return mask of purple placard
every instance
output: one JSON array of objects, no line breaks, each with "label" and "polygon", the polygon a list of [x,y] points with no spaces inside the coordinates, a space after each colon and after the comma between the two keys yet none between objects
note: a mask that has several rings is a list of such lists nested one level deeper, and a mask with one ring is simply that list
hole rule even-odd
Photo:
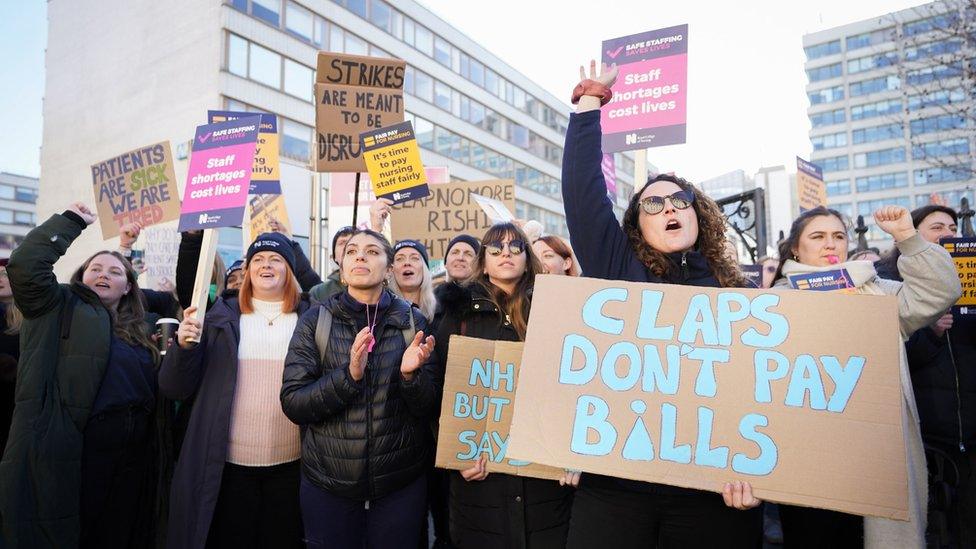
[{"label": "purple placard", "polygon": [[250,181],[261,117],[256,115],[247,118],[199,126],[196,131],[182,203],[179,231],[235,226],[242,223]]}]

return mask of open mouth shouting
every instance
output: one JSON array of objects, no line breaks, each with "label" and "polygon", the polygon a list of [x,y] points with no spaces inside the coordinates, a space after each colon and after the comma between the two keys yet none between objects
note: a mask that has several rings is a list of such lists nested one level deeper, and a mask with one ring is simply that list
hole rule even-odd
[{"label": "open mouth shouting", "polygon": [[668,232],[680,231],[682,227],[681,223],[675,219],[671,219],[666,223],[665,230]]}]

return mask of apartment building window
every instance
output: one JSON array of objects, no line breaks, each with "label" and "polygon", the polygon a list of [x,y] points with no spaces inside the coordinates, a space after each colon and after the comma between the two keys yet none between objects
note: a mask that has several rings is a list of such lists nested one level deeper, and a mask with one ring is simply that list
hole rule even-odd
[{"label": "apartment building window", "polygon": [[908,61],[914,61],[942,55],[956,53],[962,49],[963,42],[960,40],[945,40],[941,41],[933,42],[913,47],[909,47],[904,50],[905,59]]},{"label": "apartment building window", "polygon": [[810,115],[811,124],[814,128],[836,124],[842,123],[846,121],[845,111],[843,108]]},{"label": "apartment building window", "polygon": [[827,181],[825,184],[826,192],[828,196],[844,195],[850,194],[851,190],[850,179],[840,179],[842,180]]},{"label": "apartment building window", "polygon": [[877,126],[852,130],[852,140],[854,144],[859,144],[894,139],[901,139],[903,136],[903,127],[901,123],[894,123]]},{"label": "apartment building window", "polygon": [[16,193],[14,198],[16,201],[28,203],[32,204],[36,203],[38,195],[38,190],[33,188],[20,187],[16,187]]},{"label": "apartment building window", "polygon": [[885,54],[873,55],[850,60],[847,63],[847,70],[848,74],[853,74],[894,65],[898,62],[898,57],[897,53],[887,53]]},{"label": "apartment building window", "polygon": [[952,63],[939,65],[908,71],[906,74],[906,82],[910,85],[916,86],[932,82],[961,76],[963,73],[963,65],[961,61]]},{"label": "apartment building window", "polygon": [[942,106],[962,102],[966,100],[966,94],[964,89],[960,87],[950,90],[942,89],[923,94],[911,95],[908,100],[908,111],[915,111],[934,106]]},{"label": "apartment building window", "polygon": [[388,4],[381,0],[372,0],[370,3],[370,22],[374,25],[392,35],[392,27],[393,23],[392,10]]},{"label": "apartment building window", "polygon": [[835,40],[815,45],[804,48],[808,61],[829,55],[840,53],[841,49],[840,44],[840,40]]},{"label": "apartment building window", "polygon": [[840,101],[844,99],[844,90],[843,86],[835,86],[835,87],[818,90],[808,93],[808,95],[811,105],[815,105]]},{"label": "apartment building window", "polygon": [[858,177],[855,181],[857,192],[867,192],[884,190],[903,187],[907,186],[908,182],[906,172],[891,173],[874,175],[863,177]]},{"label": "apartment building window", "polygon": [[306,9],[297,5],[293,2],[289,1],[286,5],[285,14],[285,24],[286,30],[297,37],[306,41],[311,41],[313,38],[313,26],[315,20],[312,13]]},{"label": "apartment building window", "polygon": [[281,117],[279,117],[281,128],[281,154],[289,158],[306,161],[310,158],[310,148],[312,140],[313,128],[295,121]]},{"label": "apartment building window", "polygon": [[312,69],[286,58],[284,66],[284,91],[289,94],[307,101],[313,101],[313,81],[314,77]]},{"label": "apartment building window", "polygon": [[366,0],[343,0],[341,3],[351,11],[363,19],[367,19],[367,4]]},{"label": "apartment building window", "polygon": [[885,91],[891,91],[900,89],[900,78],[895,75],[889,75],[851,83],[850,86],[850,96],[853,97]]},{"label": "apartment building window", "polygon": [[807,70],[808,79],[811,83],[832,78],[836,78],[842,76],[842,67],[841,62]]},{"label": "apartment building window", "polygon": [[15,211],[14,214],[14,223],[18,225],[24,225],[31,226],[35,225],[35,217],[33,213],[29,212]]},{"label": "apartment building window", "polygon": [[433,49],[434,51],[434,59],[438,62],[446,67],[450,68],[452,63],[451,48],[450,44],[437,35],[434,39]]},{"label": "apartment building window", "polygon": [[860,168],[871,167],[904,162],[906,157],[904,147],[893,148],[854,154],[854,164],[855,168]]},{"label": "apartment building window", "polygon": [[849,160],[847,155],[840,156],[832,157],[814,160],[813,163],[821,167],[822,171],[826,173],[827,172],[847,170],[849,167]]},{"label": "apartment building window", "polygon": [[813,144],[814,150],[820,150],[847,146],[847,136],[846,132],[838,132],[840,133],[829,134],[821,136],[811,137],[811,143]]},{"label": "apartment building window", "polygon": [[909,123],[912,136],[934,132],[948,130],[965,128],[967,124],[966,118],[964,116],[952,114],[946,114],[913,120]]},{"label": "apartment building window", "polygon": [[848,218],[852,217],[853,213],[853,208],[851,203],[847,202],[848,203],[843,203],[829,204],[829,207],[839,212]]},{"label": "apartment building window", "polygon": [[433,58],[433,34],[426,28],[419,24],[415,25],[415,37],[414,46],[420,51]]},{"label": "apartment building window", "polygon": [[964,155],[968,154],[970,150],[968,138],[964,137],[949,139],[921,144],[912,145],[913,159],[936,158],[946,156]]},{"label": "apartment building window", "polygon": [[966,181],[972,177],[972,172],[968,165],[959,165],[955,166],[943,166],[914,170],[914,181],[915,185],[923,185],[944,183],[962,181]]},{"label": "apartment building window", "polygon": [[894,27],[846,37],[846,47],[848,51],[854,50],[879,44],[886,42],[894,38]]},{"label": "apartment building window", "polygon": [[880,116],[895,115],[901,113],[902,105],[901,99],[888,99],[851,107],[851,120],[858,120],[867,119]]},{"label": "apartment building window", "polygon": [[0,199],[11,200],[16,200],[16,190],[14,186],[0,184]]},{"label": "apartment building window", "polygon": [[278,54],[254,43],[250,43],[249,68],[248,72],[249,78],[256,81],[277,89],[281,87],[281,56]]},{"label": "apartment building window", "polygon": [[228,71],[232,73],[243,77],[247,77],[248,69],[248,42],[244,39],[236,35],[230,34],[228,42]]},{"label": "apartment building window", "polygon": [[277,27],[280,23],[281,4],[281,0],[251,0],[251,14]]}]

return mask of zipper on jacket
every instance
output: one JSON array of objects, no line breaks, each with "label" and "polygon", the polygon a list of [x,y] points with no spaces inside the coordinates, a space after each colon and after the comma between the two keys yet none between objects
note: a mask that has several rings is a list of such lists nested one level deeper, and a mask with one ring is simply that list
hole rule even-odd
[{"label": "zipper on jacket", "polygon": [[961,398],[959,384],[959,378],[958,369],[954,357],[950,335],[951,329],[947,329],[945,334],[947,346],[955,377],[955,383],[957,410],[958,434],[959,449],[961,453],[966,453],[966,448],[964,444],[963,437],[961,406]]},{"label": "zipper on jacket", "polygon": [[687,252],[683,252],[681,258],[681,267],[683,276],[683,280],[688,280],[689,276],[690,276],[689,271],[687,260]]}]

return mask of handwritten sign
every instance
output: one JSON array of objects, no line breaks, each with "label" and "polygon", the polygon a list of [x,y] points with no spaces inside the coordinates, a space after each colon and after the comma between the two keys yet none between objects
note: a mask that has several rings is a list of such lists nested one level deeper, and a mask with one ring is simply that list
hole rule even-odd
[{"label": "handwritten sign", "polygon": [[472,467],[483,455],[487,456],[487,471],[542,478],[558,479],[563,476],[563,470],[505,458],[523,347],[521,342],[493,341],[452,335],[450,341],[439,429],[436,466],[447,469],[462,470]]},{"label": "handwritten sign", "polygon": [[325,52],[319,52],[315,88],[316,110],[316,148],[313,161],[315,172],[362,172],[366,170],[360,144],[360,134],[366,131],[391,125],[404,121],[403,96],[403,83],[406,64],[400,60]]},{"label": "handwritten sign", "polygon": [[145,227],[179,218],[180,204],[170,145],[168,140],[133,150],[91,166],[94,194],[103,237],[109,239],[119,235],[121,226],[133,222],[140,222]]},{"label": "handwritten sign", "polygon": [[469,234],[480,239],[493,222],[474,196],[478,195],[500,201],[512,212],[515,208],[514,180],[488,180],[476,182],[456,182],[430,186],[430,196],[396,206],[391,217],[392,233],[395,240],[409,238],[419,240],[427,247],[431,259],[443,259],[450,240],[460,234]]},{"label": "handwritten sign", "polygon": [[827,205],[826,187],[824,182],[821,168],[816,165],[797,157],[797,172],[796,181],[800,212]]},{"label": "handwritten sign", "polygon": [[242,224],[261,118],[257,115],[247,118],[198,126],[193,144],[180,218],[179,231],[235,226]]},{"label": "handwritten sign", "polygon": [[976,314],[976,238],[947,238],[939,241],[952,257],[956,267],[963,293],[953,308],[953,312],[961,314]]},{"label": "handwritten sign", "polygon": [[280,142],[276,115],[267,113],[254,113],[210,110],[208,114],[209,123],[237,120],[238,119],[259,114],[261,118],[261,123],[256,148],[251,180],[249,188],[249,194],[281,194],[280,173]]},{"label": "handwritten sign", "polygon": [[608,66],[616,62],[620,74],[612,87],[613,98],[601,111],[601,126],[603,130],[603,151],[607,153],[684,143],[686,139],[688,39],[688,25],[680,25],[603,41],[603,60]]},{"label": "handwritten sign", "polygon": [[375,196],[390,199],[396,204],[428,196],[429,192],[419,150],[412,125],[409,121],[394,125],[362,133],[361,138],[363,155],[370,175]]},{"label": "handwritten sign", "polygon": [[901,344],[895,296],[840,295],[835,293],[699,287],[634,283],[545,275],[537,279],[522,363],[530,366],[520,371],[507,458],[613,476],[713,491],[734,480],[750,481],[758,498],[901,520],[908,519],[906,445],[902,428],[902,393],[899,366]]}]

